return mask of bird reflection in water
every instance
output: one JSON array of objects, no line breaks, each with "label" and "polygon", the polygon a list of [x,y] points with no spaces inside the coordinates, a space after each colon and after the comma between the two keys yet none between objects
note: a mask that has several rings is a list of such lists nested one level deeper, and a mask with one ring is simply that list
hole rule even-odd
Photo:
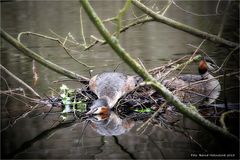
[{"label": "bird reflection in water", "polygon": [[87,118],[90,122],[91,127],[98,133],[101,135],[106,136],[120,135],[126,133],[130,131],[130,130],[134,125],[135,124],[133,120],[125,118],[126,119],[121,119],[117,114],[112,111],[111,111],[107,114],[102,114],[92,115]]}]

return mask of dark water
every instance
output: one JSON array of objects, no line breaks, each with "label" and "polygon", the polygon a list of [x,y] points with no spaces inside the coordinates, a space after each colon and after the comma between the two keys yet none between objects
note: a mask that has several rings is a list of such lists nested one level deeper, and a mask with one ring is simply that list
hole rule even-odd
[{"label": "dark water", "polygon": [[[87,127],[83,135],[83,139],[79,144],[79,138],[84,124],[76,124],[70,127],[60,129],[47,137],[36,142],[31,147],[16,155],[16,158],[49,158],[108,159],[112,158],[116,159],[153,158],[189,158],[195,153],[204,153],[203,148],[212,153],[237,153],[228,151],[222,144],[215,141],[207,132],[203,130],[197,125],[185,118],[184,121],[185,128],[190,128],[189,132],[193,138],[201,144],[202,148],[188,138],[181,134],[158,126],[151,126],[144,134],[139,134],[136,130],[140,124],[138,124],[128,133],[115,137],[105,137],[101,136],[92,130],[91,127]],[[19,32],[30,31],[52,36],[55,37],[49,30],[51,30],[64,37],[70,32],[73,37],[78,41],[82,42],[79,18],[79,13],[80,5],[78,1],[52,1],[48,2],[42,1],[14,1],[10,2],[1,2],[1,27],[15,38]],[[120,36],[122,46],[135,58],[139,58],[144,64],[146,68],[152,68],[158,66],[167,62],[171,59],[176,59],[182,56],[190,54],[195,50],[187,44],[198,46],[202,40],[193,36],[160,23],[151,22],[128,30]],[[51,83],[64,77],[36,63],[39,78],[36,85],[33,85],[32,63],[31,59],[27,58],[5,41],[1,39],[1,64],[4,66],[35,89],[41,95],[50,94],[49,87],[57,89],[61,84]],[[18,121],[14,126],[1,133],[1,151],[3,157],[16,150],[20,145],[34,137],[46,129],[50,128],[54,121],[58,120],[57,115],[51,115],[43,119],[43,115],[32,119],[27,117]],[[24,36],[21,41],[31,49],[57,64],[82,75],[89,77],[89,70],[71,59],[59,45],[55,42],[31,36]],[[92,74],[96,74],[104,71],[112,71],[121,61],[108,45],[101,46],[97,45],[89,51],[79,53],[72,52],[73,56],[87,64],[95,66]],[[219,29],[222,16],[195,16],[187,13],[172,5],[167,12],[166,16],[205,31],[217,34]],[[29,108],[12,98],[8,99],[5,105],[6,97],[1,95],[1,129],[5,128],[10,120],[5,108],[5,106],[12,117],[17,117]],[[118,10],[124,5],[124,1],[92,1],[91,3],[101,18],[105,19],[116,15]],[[200,14],[214,14],[217,3],[217,1],[206,1],[200,2],[183,1],[176,3],[185,9]],[[209,42],[207,42],[201,47],[220,65],[229,52],[227,49]],[[228,19],[225,32],[235,35],[228,38],[235,40],[239,33],[234,31],[238,28],[238,12],[232,8],[229,12],[232,16]],[[88,19],[87,15],[82,10],[84,33],[88,44],[90,35],[94,35],[99,38],[101,37]],[[234,103],[238,102],[239,93],[238,88],[229,90],[226,93],[228,102]],[[226,67],[238,69],[239,63],[238,55],[234,55]],[[7,81],[10,88],[15,88],[20,86],[15,80],[3,73],[1,74]],[[116,71],[132,74],[134,73],[127,65],[121,64]],[[231,77],[226,80],[227,86],[232,87],[240,86],[237,80]],[[186,68],[186,72],[196,73],[196,63]],[[167,2],[161,1],[156,1],[153,9],[161,8]],[[65,82],[69,87],[76,88],[81,86],[78,82]],[[222,13],[228,2],[220,2],[219,12]],[[7,89],[4,81],[1,81],[1,90]],[[110,30],[114,31],[114,25],[106,23]],[[79,51],[83,49],[72,45],[71,49]],[[133,7],[135,14],[141,15],[140,11]],[[124,18],[131,18],[131,11]],[[153,5],[154,2],[148,2],[148,5]],[[223,100],[223,94],[220,99]]]}]

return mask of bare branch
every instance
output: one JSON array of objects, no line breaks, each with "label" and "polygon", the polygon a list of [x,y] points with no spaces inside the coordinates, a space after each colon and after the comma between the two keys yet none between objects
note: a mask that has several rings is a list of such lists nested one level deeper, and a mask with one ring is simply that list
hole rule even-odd
[{"label": "bare branch", "polygon": [[239,110],[232,110],[225,112],[221,115],[220,120],[219,120],[223,128],[223,129],[227,130],[227,128],[225,122],[225,117],[229,114],[236,112],[240,113],[239,112]]},{"label": "bare branch", "polygon": [[[174,0],[171,0],[174,5],[175,6],[181,10],[189,14],[196,16],[206,17],[207,16],[217,16],[222,15],[217,12],[212,14],[201,14],[192,12],[185,9],[181,7],[177,4],[176,3]],[[217,7],[218,9],[218,6]]]},{"label": "bare branch", "polygon": [[58,73],[66,76],[72,79],[77,79],[81,80],[82,83],[88,83],[89,79],[83,76],[77,74],[59,66],[55,64],[50,61],[45,59],[41,56],[31,50],[15,39],[10,35],[7,33],[1,28],[1,35],[5,40],[11,44],[16,48],[21,51],[21,52],[29,57],[30,57],[50,69]]},{"label": "bare branch", "polygon": [[[60,39],[52,37],[37,33],[31,32],[21,32],[20,34],[19,32],[18,38],[17,38],[20,43],[21,41],[21,39],[20,39],[22,35],[29,34],[30,34],[41,37],[47,39],[55,41],[59,43],[60,45],[70,57],[78,63],[88,68],[91,68],[95,66],[90,66],[78,60],[69,53],[69,51],[73,51],[75,50],[72,50],[66,47],[65,44],[68,39],[67,37],[70,36],[73,38],[73,37],[69,32],[69,35],[65,37],[63,43]],[[81,53],[82,52],[76,51],[75,52]],[[84,46],[86,46],[85,44]]]},{"label": "bare branch", "polygon": [[162,16],[153,11],[147,7],[137,0],[132,0],[132,3],[137,7],[143,11],[145,13],[153,18],[154,18],[154,20],[168,25],[172,27],[186,32],[196,36],[199,37],[209,40],[215,43],[218,43],[223,44],[228,46],[233,47],[239,46],[239,44],[234,42],[229,41],[225,39],[219,37],[215,35],[202,31],[192,27],[176,21],[171,19],[164,16]]},{"label": "bare branch", "polygon": [[40,98],[42,97],[35,91],[27,84],[12,73],[5,68],[5,67],[0,64],[0,68],[6,72],[6,73],[12,77],[17,81],[28,89],[36,96]]}]

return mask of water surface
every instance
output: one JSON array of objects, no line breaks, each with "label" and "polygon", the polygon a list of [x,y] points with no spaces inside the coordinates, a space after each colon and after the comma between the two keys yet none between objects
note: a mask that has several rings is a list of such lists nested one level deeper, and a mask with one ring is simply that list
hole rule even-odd
[{"label": "water surface", "polygon": [[[183,135],[158,126],[152,126],[144,133],[140,135],[136,131],[138,124],[128,133],[115,137],[103,137],[92,130],[91,127],[87,127],[83,137],[83,141],[79,142],[80,135],[83,128],[83,124],[77,124],[70,127],[57,130],[53,135],[38,141],[28,149],[16,156],[16,158],[80,158],[85,159],[89,158],[104,159],[111,158],[118,159],[122,158],[126,159],[143,158],[189,158],[194,153],[204,153],[200,147]],[[54,36],[49,30],[51,30],[64,37],[70,32],[73,37],[78,41],[82,42],[79,18],[79,13],[80,5],[78,1],[9,1],[1,2],[1,27],[15,38],[19,32],[28,31]],[[172,59],[177,59],[184,55],[189,55],[195,50],[187,44],[198,46],[203,40],[163,24],[155,22],[139,25],[120,35],[120,41],[123,47],[135,58],[139,58],[148,69],[161,65]],[[61,84],[51,83],[55,80],[65,78],[37,63],[36,65],[39,78],[36,85],[33,86],[32,60],[22,54],[5,41],[1,39],[1,64],[4,66],[35,89],[41,95],[50,94],[49,87],[58,88]],[[45,117],[25,118],[20,120],[12,127],[1,133],[1,149],[3,157],[17,149],[22,143],[33,138],[45,129],[50,128],[53,122],[59,118],[55,115]],[[69,57],[61,47],[55,42],[31,36],[24,36],[21,41],[31,49],[57,64],[79,74],[89,77],[89,69],[77,63]],[[97,45],[90,50],[80,53],[72,52],[73,56],[87,64],[95,66],[92,75],[106,71],[113,71],[118,64],[122,62],[110,47],[106,45],[101,46]],[[218,32],[222,16],[195,16],[187,13],[172,5],[167,12],[166,16],[205,31],[216,34]],[[209,134],[200,128],[199,126],[185,118],[184,124],[186,128],[190,128],[191,135],[201,144],[203,148],[215,153],[220,152],[224,152],[224,148],[218,145]],[[91,1],[91,3],[101,18],[105,19],[116,15],[118,10],[124,5],[124,1]],[[218,1],[206,1],[200,2],[182,1],[177,3],[187,10],[201,14],[210,14],[214,13]],[[209,55],[215,59],[218,64],[222,63],[229,51],[207,41],[202,47]],[[11,116],[18,116],[28,108],[10,97],[5,105]],[[94,35],[99,38],[101,37],[82,9],[83,23],[84,31],[87,43],[90,43],[89,35]],[[2,128],[6,127],[10,119],[4,107],[6,97],[1,96],[1,120]],[[238,89],[228,91],[227,98],[229,102],[238,102]],[[3,73],[0,74],[8,81],[8,85],[12,88],[19,87],[15,80]],[[132,74],[134,73],[127,65],[121,64],[116,71]],[[238,68],[239,62],[238,57],[229,62],[229,67]],[[195,62],[189,68],[188,66],[185,72],[197,73]],[[82,87],[78,82],[66,82],[67,85],[73,88]],[[166,2],[157,0],[154,9],[161,8]],[[239,86],[238,82],[231,78],[228,85],[235,86]],[[219,13],[223,11],[226,5],[225,1],[220,3]],[[114,31],[114,24],[106,23],[110,30]],[[230,32],[233,32],[238,27],[233,23]],[[135,14],[142,15],[138,9],[133,7]],[[2,80],[1,90],[7,89]],[[124,18],[132,18],[130,11]],[[72,49],[80,51],[81,48],[72,46]],[[231,22],[239,21],[234,18]],[[148,3],[153,6],[153,1]]]}]

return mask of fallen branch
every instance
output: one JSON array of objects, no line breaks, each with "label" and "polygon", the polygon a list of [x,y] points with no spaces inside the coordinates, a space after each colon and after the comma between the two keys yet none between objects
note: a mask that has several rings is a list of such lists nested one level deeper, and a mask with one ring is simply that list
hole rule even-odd
[{"label": "fallen branch", "polygon": [[130,55],[130,54],[125,51],[121,46],[119,43],[118,39],[110,34],[92,7],[87,0],[81,0],[80,2],[92,22],[96,27],[100,33],[104,38],[108,44],[109,44],[119,57],[123,60],[139,75],[146,81],[156,90],[169,102],[173,104],[180,112],[188,117],[203,127],[207,130],[219,136],[221,136],[238,143],[238,138],[225,130],[217,126],[201,116],[198,112],[185,105],[164,86],[158,82],[146,71],[142,68],[140,64],[135,61]]}]

